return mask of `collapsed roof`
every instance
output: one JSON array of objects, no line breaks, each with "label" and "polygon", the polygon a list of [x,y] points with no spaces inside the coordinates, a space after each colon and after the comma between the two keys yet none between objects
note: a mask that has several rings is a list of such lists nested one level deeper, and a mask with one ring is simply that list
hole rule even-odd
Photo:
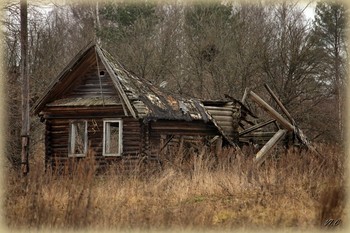
[{"label": "collapsed roof", "polygon": [[[139,77],[128,71],[109,53],[94,43],[93,42],[79,52],[66,67],[52,82],[45,93],[33,106],[32,111],[36,114],[40,114],[45,107],[49,107],[96,106],[122,104],[126,115],[131,115],[136,119],[143,119],[143,121],[158,120],[183,120],[188,121],[197,120],[201,120],[205,122],[212,122],[229,144],[234,145],[232,136],[235,130],[233,126],[222,125],[220,121],[215,119],[208,108],[208,101],[203,101],[193,98],[185,98],[178,96],[170,95],[161,90],[146,79]],[[110,77],[112,81],[109,86],[114,85],[116,91],[114,96],[102,96],[88,97],[71,97],[64,96],[72,87],[78,83],[81,76],[86,72],[87,68],[94,65],[98,67],[103,65]],[[232,100],[226,101],[211,101],[216,105],[231,104],[232,111],[236,111],[232,108]],[[234,115],[230,114],[230,122],[234,122]]]},{"label": "collapsed roof", "polygon": [[[208,121],[210,117],[205,110],[203,103],[199,100],[193,98],[189,99],[185,99],[179,96],[175,97],[167,94],[157,88],[149,81],[143,78],[137,76],[128,71],[115,59],[106,51],[97,45],[92,43],[78,53],[62,72],[53,81],[41,99],[39,99],[33,107],[33,111],[36,115],[42,111],[46,104],[53,106],[51,102],[53,102],[57,96],[62,90],[62,83],[67,82],[73,82],[73,80],[68,80],[70,75],[84,62],[91,61],[83,65],[89,65],[96,61],[97,56],[105,67],[111,78],[115,87],[118,91],[123,105],[125,105],[128,111],[134,118],[145,119],[187,120],[185,121],[198,120]],[[74,98],[73,99],[58,100],[54,103],[62,106],[81,105],[94,105],[101,104],[101,99],[96,98],[92,100]],[[112,98],[106,98],[106,104],[113,104],[113,101],[108,101]]]}]

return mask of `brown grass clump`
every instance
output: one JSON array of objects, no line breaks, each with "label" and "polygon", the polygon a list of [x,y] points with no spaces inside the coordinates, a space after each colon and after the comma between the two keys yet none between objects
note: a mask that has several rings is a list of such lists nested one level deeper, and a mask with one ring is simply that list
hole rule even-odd
[{"label": "brown grass clump", "polygon": [[44,172],[41,160],[36,162],[28,178],[27,186],[24,186],[16,172],[12,170],[8,171],[4,204],[5,220],[9,228],[67,228],[71,229],[82,228],[97,229],[201,229],[274,228],[296,227],[302,229],[309,229],[327,227],[340,227],[328,224],[329,219],[344,220],[344,156],[340,149],[332,146],[319,145],[318,149],[327,159],[310,152],[296,152],[290,151],[280,154],[276,152],[260,167],[255,167],[251,156],[247,156],[233,149],[224,149],[219,156],[215,156],[204,148],[197,153],[191,150],[168,154],[162,170],[157,172],[147,167],[136,172],[121,173],[115,167],[103,174],[95,175],[94,159],[88,158],[83,162],[76,165],[74,171],[69,175],[59,175],[49,172]]}]

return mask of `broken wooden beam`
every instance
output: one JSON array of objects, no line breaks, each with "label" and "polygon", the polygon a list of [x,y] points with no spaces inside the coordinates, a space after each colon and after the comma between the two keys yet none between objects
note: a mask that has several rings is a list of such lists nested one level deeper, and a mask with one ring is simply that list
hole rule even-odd
[{"label": "broken wooden beam", "polygon": [[289,131],[295,131],[295,127],[284,118],[275,110],[268,104],[256,94],[252,91],[250,91],[250,95],[254,101],[260,105],[270,116],[280,123],[283,127]]},{"label": "broken wooden beam", "polygon": [[241,101],[244,105],[248,94],[248,88],[245,88],[245,90]]},{"label": "broken wooden beam", "polygon": [[294,124],[294,120],[290,114],[279,99],[274,93],[271,89],[267,84],[264,84],[264,86],[270,94],[271,96],[275,101],[281,109],[284,114],[285,114],[292,124]]},{"label": "broken wooden beam", "polygon": [[275,122],[277,120],[268,120],[270,121],[263,122],[259,124],[257,124],[251,127],[240,132],[239,135],[240,136],[244,135],[253,131],[261,128],[265,126],[270,124],[271,123]]},{"label": "broken wooden beam", "polygon": [[224,94],[225,98],[232,100],[233,102],[239,104],[241,108],[241,110],[244,110],[241,112],[245,112],[254,118],[258,118],[258,117],[254,115],[256,114],[254,114],[240,101],[232,97],[227,94]]},{"label": "broken wooden beam", "polygon": [[288,130],[281,129],[266,143],[256,155],[255,159],[255,163],[256,163],[259,165],[261,165],[266,158],[267,153],[274,147],[285,134],[287,131]]}]

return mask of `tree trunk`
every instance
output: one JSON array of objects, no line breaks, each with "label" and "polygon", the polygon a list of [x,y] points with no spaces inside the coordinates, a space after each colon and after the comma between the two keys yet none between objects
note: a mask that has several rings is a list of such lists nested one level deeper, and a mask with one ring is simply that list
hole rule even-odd
[{"label": "tree trunk", "polygon": [[21,162],[22,175],[25,176],[29,173],[29,165],[28,161],[29,153],[29,132],[30,128],[29,117],[29,82],[27,60],[28,41],[27,22],[27,0],[20,0],[20,22],[21,30],[20,34],[21,50],[21,70],[22,92],[22,123],[21,138],[22,143]]},{"label": "tree trunk", "polygon": [[100,44],[101,42],[101,40],[100,37],[96,34],[99,33],[101,27],[99,15],[99,6],[98,2],[96,2],[95,11],[95,18],[94,22],[95,26],[95,42],[96,40],[97,44]]}]

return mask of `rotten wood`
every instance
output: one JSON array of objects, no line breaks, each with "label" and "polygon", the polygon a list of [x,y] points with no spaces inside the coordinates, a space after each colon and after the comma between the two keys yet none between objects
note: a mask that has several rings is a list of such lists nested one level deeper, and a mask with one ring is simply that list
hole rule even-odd
[{"label": "rotten wood", "polygon": [[281,129],[266,143],[256,155],[255,158],[255,163],[258,163],[256,164],[261,165],[264,161],[266,158],[266,156],[271,149],[276,145],[285,134],[287,131],[288,130]]}]

